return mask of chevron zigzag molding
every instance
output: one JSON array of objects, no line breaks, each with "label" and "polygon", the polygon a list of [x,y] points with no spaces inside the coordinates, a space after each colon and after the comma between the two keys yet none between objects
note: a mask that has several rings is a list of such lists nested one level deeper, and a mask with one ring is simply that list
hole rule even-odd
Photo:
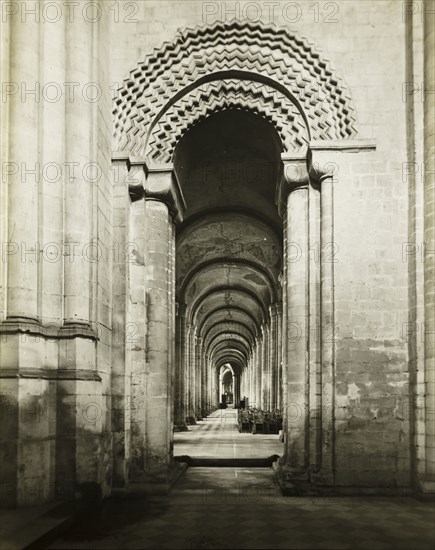
[{"label": "chevron zigzag molding", "polygon": [[214,112],[229,109],[239,109],[251,111],[269,120],[275,127],[282,140],[284,152],[298,150],[310,140],[346,140],[356,137],[354,112],[349,92],[342,81],[313,45],[305,39],[275,25],[233,20],[185,29],[178,33],[173,43],[165,43],[136,67],[125,81],[114,102],[115,140],[118,149],[129,151],[132,155],[143,156],[147,153],[154,159],[169,163],[177,142],[188,129]]}]

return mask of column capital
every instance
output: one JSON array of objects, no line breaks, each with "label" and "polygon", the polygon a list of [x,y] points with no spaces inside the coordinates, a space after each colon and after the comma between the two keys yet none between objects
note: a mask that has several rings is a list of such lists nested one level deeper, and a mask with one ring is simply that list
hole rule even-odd
[{"label": "column capital", "polygon": [[182,191],[172,163],[167,164],[148,165],[148,172],[145,185],[145,197],[148,199],[158,200],[167,204],[173,217],[175,223],[182,223],[186,205]]},{"label": "column capital", "polygon": [[[125,181],[128,186],[130,197],[133,202],[144,198],[161,201],[167,204],[175,223],[180,223],[183,219],[184,213],[186,209],[186,203],[172,163],[162,164],[151,164],[148,159],[141,157],[128,157],[127,162],[129,171]],[[119,161],[123,159],[116,159]]]},{"label": "column capital", "polygon": [[276,195],[276,203],[278,207],[279,214],[283,216],[286,206],[287,195],[296,189],[308,187],[309,181],[309,176],[307,160],[307,149],[302,150],[302,151],[290,153],[284,153],[281,155],[282,165],[282,173],[277,186]]},{"label": "column capital", "polygon": [[328,178],[333,178],[335,174],[337,174],[339,169],[339,165],[337,157],[340,153],[335,150],[317,148],[315,149],[310,149],[309,156],[309,173],[310,177],[316,184],[321,185],[324,180]]},{"label": "column capital", "polygon": [[128,189],[131,201],[134,202],[143,198],[145,194],[146,170],[146,165],[143,159],[129,158],[127,161],[128,173],[125,179],[125,182],[128,187]]}]

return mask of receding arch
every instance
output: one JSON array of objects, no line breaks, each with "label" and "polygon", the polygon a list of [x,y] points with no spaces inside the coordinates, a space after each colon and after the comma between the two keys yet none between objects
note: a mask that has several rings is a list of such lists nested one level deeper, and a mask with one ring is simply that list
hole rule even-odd
[{"label": "receding arch", "polygon": [[219,285],[207,291],[198,297],[192,305],[189,317],[190,322],[194,322],[198,310],[204,302],[208,298],[212,295],[217,293],[222,294],[228,293],[228,291],[248,296],[251,299],[256,303],[263,314],[262,322],[264,322],[268,317],[268,312],[265,306],[255,293],[250,290],[243,287],[237,286],[233,286],[230,288],[224,285]]},{"label": "receding arch", "polygon": [[223,333],[216,336],[211,340],[206,348],[206,353],[210,354],[211,360],[213,357],[213,353],[215,348],[220,345],[227,346],[233,346],[244,354],[245,358],[247,358],[250,348],[249,344],[243,337],[236,334]]},{"label": "receding arch", "polygon": [[247,350],[251,350],[251,344],[247,338],[241,333],[233,330],[226,332],[220,332],[217,334],[210,337],[209,341],[204,341],[204,348],[206,353],[212,353],[214,346],[219,343],[224,342],[238,342],[243,344]]},{"label": "receding arch", "polygon": [[276,301],[277,294],[274,282],[270,273],[268,273],[267,269],[261,265],[252,261],[245,259],[232,258],[226,262],[218,258],[211,260],[205,261],[197,266],[186,276],[185,280],[180,283],[180,296],[185,297],[188,293],[188,288],[192,285],[196,278],[204,275],[208,269],[213,269],[217,267],[225,266],[225,268],[230,268],[236,266],[239,268],[247,269],[253,272],[264,280],[268,288],[270,299],[270,303]]},{"label": "receding arch", "polygon": [[201,265],[206,265],[206,261],[231,261],[234,257],[235,261],[247,260],[261,266],[269,273],[271,278],[276,278],[281,268],[281,251],[282,243],[275,230],[266,220],[259,220],[256,214],[230,210],[229,211],[207,212],[193,222],[186,221],[187,230],[184,223],[177,237],[177,283],[182,289],[187,273],[193,274]]},{"label": "receding arch", "polygon": [[[230,304],[223,303],[223,294],[212,294],[200,307],[194,322],[200,331],[202,327],[208,325],[211,318],[213,323],[215,319],[230,319],[232,318],[241,319],[248,323],[256,334],[259,332],[263,315],[258,305],[252,299],[245,295],[232,293],[231,296],[232,299]],[[208,315],[215,309],[213,316]]]},{"label": "receding arch", "polygon": [[249,310],[246,309],[239,306],[234,306],[229,307],[227,306],[223,306],[216,308],[205,315],[198,324],[198,329],[201,334],[202,327],[205,326],[209,319],[218,313],[222,312],[239,313],[246,316],[252,323],[252,325],[255,330],[256,335],[258,335],[258,326],[256,321],[254,317]]},{"label": "receding arch", "polygon": [[219,331],[223,329],[222,325],[226,327],[226,329],[230,329],[230,326],[235,325],[237,328],[237,332],[234,330],[235,333],[242,335],[243,328],[245,329],[249,335],[251,340],[251,345],[255,340],[255,336],[248,325],[240,321],[232,321],[227,323],[223,322],[219,322],[209,327],[206,331],[202,336],[205,342],[208,337],[212,332],[216,330]]},{"label": "receding arch", "polygon": [[242,354],[238,350],[234,349],[223,349],[222,352],[215,352],[215,365],[224,363],[229,362],[235,364],[237,364],[241,372],[243,371],[245,367],[244,358]]}]

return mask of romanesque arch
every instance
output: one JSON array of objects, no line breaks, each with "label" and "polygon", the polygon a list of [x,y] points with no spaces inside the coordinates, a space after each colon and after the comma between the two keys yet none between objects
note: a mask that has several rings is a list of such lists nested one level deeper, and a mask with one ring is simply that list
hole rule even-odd
[{"label": "romanesque arch", "polygon": [[355,136],[355,120],[349,92],[329,64],[307,40],[275,26],[234,20],[228,23],[218,22],[214,24],[180,31],[172,43],[167,43],[140,62],[125,81],[115,101],[114,112],[116,148],[141,156],[150,151],[151,157],[168,159],[179,136],[202,117],[217,110],[231,107],[254,110],[266,118],[272,118],[283,138],[283,151],[302,147],[309,139],[347,139]]},{"label": "romanesque arch", "polygon": [[[333,411],[335,341],[309,338],[316,323],[334,334],[334,265],[309,259],[310,243],[319,243],[323,261],[327,245],[333,243],[333,187],[336,150],[360,150],[351,98],[345,84],[311,43],[285,29],[260,23],[233,21],[181,30],[174,39],[149,55],[133,69],[116,96],[113,109],[116,162],[125,167],[132,205],[125,212],[131,235],[147,242],[144,260],[133,266],[129,285],[146,283],[145,293],[133,314],[146,318],[146,359],[132,351],[132,371],[141,372],[145,365],[157,378],[174,381],[164,399],[153,399],[153,387],[132,389],[146,409],[158,406],[166,422],[159,424],[160,435],[147,438],[147,429],[132,419],[132,446],[148,445],[139,455],[146,472],[155,474],[155,467],[167,482],[172,462],[172,413],[178,430],[215,408],[216,373],[224,361],[237,365],[242,393],[251,394],[251,401],[268,408],[298,406],[302,420],[299,424],[287,423],[282,467],[314,471],[327,482],[333,482],[333,414],[326,417],[311,416],[310,410],[326,404]],[[225,191],[225,176],[212,173],[208,183],[200,180],[199,167],[203,154],[215,168],[221,165],[216,156],[225,147],[217,142],[228,120],[234,120],[232,151],[243,151],[245,159],[270,165],[273,169],[251,186],[245,173],[231,191]],[[170,323],[166,339],[161,335],[159,314]],[[295,242],[303,260],[293,262]],[[321,386],[321,395],[308,389]]]}]

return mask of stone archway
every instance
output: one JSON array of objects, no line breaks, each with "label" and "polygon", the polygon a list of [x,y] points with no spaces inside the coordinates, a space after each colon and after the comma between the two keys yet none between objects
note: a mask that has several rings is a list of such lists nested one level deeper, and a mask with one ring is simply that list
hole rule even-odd
[{"label": "stone archway", "polygon": [[[127,291],[138,295],[133,304],[124,308],[125,320],[137,323],[144,336],[138,346],[126,351],[131,362],[131,397],[138,407],[131,414],[130,469],[129,483],[170,482],[172,467],[172,395],[175,390],[177,426],[184,430],[184,418],[193,420],[211,406],[203,397],[212,382],[203,374],[204,358],[228,359],[220,343],[232,341],[231,354],[254,373],[245,386],[259,403],[271,405],[279,401],[285,412],[285,450],[281,466],[304,479],[315,474],[323,483],[334,483],[334,377],[335,345],[334,330],[333,185],[338,166],[336,152],[364,150],[366,144],[355,141],[355,121],[348,91],[327,62],[308,41],[274,26],[233,21],[181,31],[172,44],[166,44],[136,66],[120,91],[114,105],[115,135],[118,151],[113,160],[126,175],[119,187],[120,201],[119,214],[130,233],[121,237],[139,244],[134,261],[125,277]],[[192,130],[228,111],[259,117],[275,131],[278,154],[273,184],[274,211],[283,218],[278,227],[283,245],[281,271],[268,282],[267,266],[251,265],[254,274],[269,287],[269,296],[258,303],[261,316],[252,328],[245,324],[246,334],[240,334],[242,322],[238,312],[238,327],[220,329],[218,323],[206,333],[204,319],[199,333],[194,317],[198,315],[197,307],[189,308],[189,303],[220,291],[204,282],[201,290],[200,278],[222,260],[211,257],[192,268],[182,282],[175,279],[176,233],[186,214],[193,220],[205,207],[189,213],[190,204],[183,163],[177,163],[176,150]],[[259,290],[237,282],[237,276],[231,281],[232,290],[260,296]],[[273,361],[281,366],[273,377],[267,369]],[[313,259],[309,249],[316,243],[321,257]],[[320,327],[321,338],[310,338],[314,327]],[[288,414],[289,407],[298,411],[297,423]],[[273,209],[263,213],[273,227]],[[262,373],[268,373],[271,382],[261,385]],[[235,274],[237,262],[233,253],[229,261]],[[131,205],[125,197],[127,185],[130,192]],[[242,269],[248,269],[249,262],[245,257]]]}]

